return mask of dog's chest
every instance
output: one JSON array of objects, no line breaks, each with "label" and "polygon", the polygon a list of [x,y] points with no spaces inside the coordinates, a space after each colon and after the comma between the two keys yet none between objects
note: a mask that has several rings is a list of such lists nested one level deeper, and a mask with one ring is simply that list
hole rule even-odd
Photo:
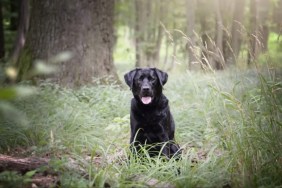
[{"label": "dog's chest", "polygon": [[168,103],[165,97],[163,96],[161,101],[160,99],[158,104],[150,107],[145,107],[139,106],[135,100],[132,101],[131,112],[131,116],[133,116],[133,121],[137,128],[141,128],[146,132],[161,132],[164,128],[166,129],[170,115],[168,104]]},{"label": "dog's chest", "polygon": [[167,135],[166,130],[166,124],[162,121],[160,122],[152,122],[140,124],[139,125],[141,129],[140,134],[140,136],[144,138],[145,141],[146,139],[147,144],[150,144],[164,141],[164,139],[166,136]]},{"label": "dog's chest", "polygon": [[141,112],[137,114],[136,115],[139,123],[140,122],[145,127],[158,127],[157,125],[163,124],[167,116],[167,114],[165,110],[159,111],[156,110],[156,111]]}]

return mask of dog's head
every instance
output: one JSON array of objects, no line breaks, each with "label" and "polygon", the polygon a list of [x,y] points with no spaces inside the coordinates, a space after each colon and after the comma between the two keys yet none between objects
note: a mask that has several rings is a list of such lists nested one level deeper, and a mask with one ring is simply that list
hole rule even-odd
[{"label": "dog's head", "polygon": [[124,77],[126,83],[131,89],[135,98],[139,101],[143,103],[141,104],[147,105],[151,104],[154,100],[160,96],[162,92],[162,86],[166,83],[168,78],[168,74],[156,68],[137,68],[125,74]]}]

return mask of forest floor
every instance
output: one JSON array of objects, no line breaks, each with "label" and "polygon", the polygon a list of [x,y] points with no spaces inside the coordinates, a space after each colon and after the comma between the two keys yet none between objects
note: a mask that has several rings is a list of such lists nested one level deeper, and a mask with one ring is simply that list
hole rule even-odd
[{"label": "forest floor", "polygon": [[[273,187],[282,185],[281,177],[282,173],[282,101],[281,97],[282,86],[280,73],[273,70],[261,73],[257,70],[232,70],[215,73],[193,73],[171,74],[165,88],[164,93],[170,101],[170,107],[176,123],[176,140],[181,146],[184,151],[180,160],[163,160],[161,156],[153,158],[145,156],[141,159],[134,156],[129,152],[129,108],[132,95],[129,89],[124,86],[114,85],[100,85],[89,87],[85,86],[79,89],[63,89],[56,85],[44,82],[38,88],[37,93],[27,98],[16,99],[8,105],[1,121],[0,142],[0,187],[125,187]],[[6,161],[4,169],[1,160]]]}]

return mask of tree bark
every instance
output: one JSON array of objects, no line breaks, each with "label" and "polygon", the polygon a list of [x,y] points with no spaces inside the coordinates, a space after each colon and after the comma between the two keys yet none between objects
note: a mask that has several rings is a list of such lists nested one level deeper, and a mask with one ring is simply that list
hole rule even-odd
[{"label": "tree bark", "polygon": [[113,21],[114,15],[114,0],[92,0],[94,1],[82,0],[78,1],[74,0],[62,0],[58,1],[46,0],[45,1],[31,0],[31,12],[30,27],[27,36],[26,43],[19,62],[18,62],[20,78],[24,78],[28,71],[33,65],[32,61],[35,59],[42,59],[47,61],[59,53],[65,51],[70,51],[74,55],[72,59],[60,64],[59,72],[53,75],[51,80],[64,86],[71,87],[92,83],[93,77],[102,78],[111,75],[116,79],[117,77],[112,55],[114,39]]},{"label": "tree bark", "polygon": [[0,0],[0,59],[4,57],[5,55],[5,48],[4,35],[3,20],[2,7],[2,3]]},{"label": "tree bark", "polygon": [[26,34],[28,30],[29,22],[29,0],[22,0],[20,4],[19,19],[19,23],[17,29],[17,34],[13,49],[10,56],[9,63],[13,66],[15,66],[20,54],[22,49],[24,46],[26,38]]},{"label": "tree bark", "polygon": [[25,173],[29,171],[34,170],[40,167],[48,165],[49,159],[41,158],[30,158],[32,157],[24,158],[17,158],[5,155],[1,155],[0,153],[0,172],[7,171],[15,171],[23,173]]},{"label": "tree bark", "polygon": [[[43,158],[29,157],[23,158],[13,157],[5,155],[0,155],[0,173],[4,171],[13,171],[18,172],[22,174],[24,174],[30,171],[32,171],[42,167],[46,168],[44,172],[45,173],[37,173],[32,176],[30,182],[23,182],[21,186],[24,187],[34,187],[32,186],[39,187],[57,187],[59,182],[58,183],[59,179],[57,173],[54,172],[56,171],[51,171],[48,167],[49,159]],[[5,181],[1,181],[1,185],[5,187]],[[10,182],[7,184],[11,186]]]}]

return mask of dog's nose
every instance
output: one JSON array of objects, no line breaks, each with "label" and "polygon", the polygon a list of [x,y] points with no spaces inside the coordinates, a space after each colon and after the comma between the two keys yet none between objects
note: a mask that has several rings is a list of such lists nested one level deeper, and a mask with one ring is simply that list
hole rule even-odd
[{"label": "dog's nose", "polygon": [[142,91],[147,92],[148,92],[150,88],[148,87],[150,86],[142,86]]}]

